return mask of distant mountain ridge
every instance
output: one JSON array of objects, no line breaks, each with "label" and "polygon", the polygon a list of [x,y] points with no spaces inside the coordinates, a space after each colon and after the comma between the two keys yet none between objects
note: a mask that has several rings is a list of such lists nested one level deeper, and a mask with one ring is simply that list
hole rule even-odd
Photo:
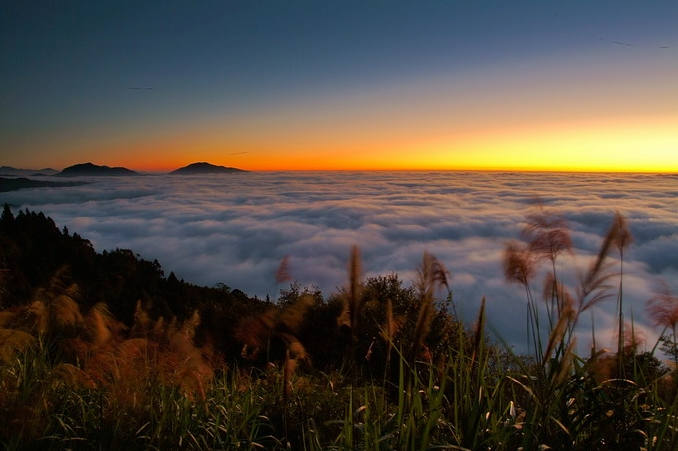
[{"label": "distant mountain ridge", "polygon": [[185,175],[208,174],[218,174],[231,173],[248,172],[238,168],[213,165],[206,162],[196,162],[170,172],[171,175]]},{"label": "distant mountain ridge", "polygon": [[0,192],[6,192],[20,189],[46,187],[68,187],[82,185],[88,183],[79,181],[67,182],[47,181],[27,179],[23,177],[17,178],[8,178],[0,177]]},{"label": "distant mountain ridge", "polygon": [[113,167],[96,165],[90,162],[86,163],[83,163],[70,166],[62,170],[57,176],[115,176],[138,175],[138,173],[129,169],[122,167]]},{"label": "distant mountain ridge", "polygon": [[0,166],[0,176],[24,176],[28,175],[39,176],[49,176],[54,175],[60,171],[51,168],[35,169],[30,169],[16,168],[9,166]]}]

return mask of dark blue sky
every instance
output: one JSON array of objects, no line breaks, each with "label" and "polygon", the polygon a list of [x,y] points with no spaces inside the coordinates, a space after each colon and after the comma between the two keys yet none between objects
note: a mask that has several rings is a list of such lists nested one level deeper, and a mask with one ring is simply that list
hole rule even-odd
[{"label": "dark blue sky", "polygon": [[84,129],[101,140],[112,134],[131,134],[160,129],[177,121],[214,114],[240,115],[250,110],[321,97],[340,96],[344,90],[369,92],[386,83],[408,84],[445,75],[500,72],[503,66],[531,68],[535,61],[566,60],[576,54],[592,58],[628,53],[630,59],[663,52],[675,61],[678,45],[678,1],[473,2],[469,1],[384,2],[210,2],[126,2],[13,1],[3,3],[0,24],[0,159],[8,164],[34,161],[17,153],[48,159],[44,143],[56,142],[63,152],[71,141],[77,144]]}]

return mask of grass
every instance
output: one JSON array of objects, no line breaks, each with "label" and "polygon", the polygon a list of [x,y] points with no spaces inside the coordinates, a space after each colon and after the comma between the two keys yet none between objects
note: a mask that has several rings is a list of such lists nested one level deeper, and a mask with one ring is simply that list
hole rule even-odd
[{"label": "grass", "polygon": [[[243,347],[242,357],[223,356],[209,340],[199,340],[200,311],[182,320],[154,318],[138,302],[133,325],[125,327],[100,303],[82,312],[79,290],[58,274],[25,305],[0,313],[0,442],[5,449],[94,449],[105,448],[152,449],[367,449],[371,450],[458,449],[678,449],[678,405],[676,372],[671,373],[652,353],[639,353],[634,323],[624,323],[622,272],[610,272],[610,254],[617,249],[620,267],[630,239],[621,216],[616,217],[599,252],[572,295],[557,276],[558,257],[572,248],[565,222],[542,211],[528,219],[523,242],[508,245],[504,262],[506,278],[525,287],[530,355],[520,355],[487,340],[484,298],[474,327],[464,328],[448,312],[452,299],[446,268],[430,254],[424,255],[414,290],[393,290],[382,278],[371,285],[361,280],[358,248],[351,250],[348,288],[322,309],[308,292],[293,295],[284,304],[240,320],[233,335]],[[617,353],[592,348],[591,355],[577,355],[574,330],[581,315],[594,306],[617,297],[619,338]],[[666,289],[648,303],[658,325],[673,333],[664,337],[668,349],[674,349],[678,304]],[[329,317],[336,330],[325,331],[329,338],[324,352],[336,356],[336,365],[327,364],[308,337],[322,313]],[[544,307],[539,306],[533,286],[541,262],[550,268],[543,289]],[[434,299],[440,288],[447,288],[447,300],[441,304]],[[286,267],[278,272],[288,279]]]}]

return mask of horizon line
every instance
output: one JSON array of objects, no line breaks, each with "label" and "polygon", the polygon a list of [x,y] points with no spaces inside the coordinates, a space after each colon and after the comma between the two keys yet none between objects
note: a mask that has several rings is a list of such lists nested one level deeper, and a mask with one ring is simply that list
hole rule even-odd
[{"label": "horizon line", "polygon": [[[424,168],[335,168],[305,168],[301,169],[285,168],[249,169],[245,167],[229,166],[236,169],[240,169],[249,172],[503,172],[526,173],[558,173],[623,174],[650,174],[673,175],[678,174],[678,168],[673,170],[627,169],[604,169],[574,168],[570,169],[552,168],[513,168],[509,167],[479,168],[442,168],[438,167]],[[159,174],[168,173],[191,164],[171,168],[151,169],[128,166],[122,164],[102,163],[92,163],[99,165],[105,165],[111,167],[121,167],[142,173]],[[50,169],[61,171],[65,168],[82,163],[65,166],[60,169],[54,169],[52,165],[41,165],[40,169],[23,168],[6,164],[3,165],[18,170],[29,170],[38,171],[44,169]],[[226,163],[209,163],[226,167]]]}]

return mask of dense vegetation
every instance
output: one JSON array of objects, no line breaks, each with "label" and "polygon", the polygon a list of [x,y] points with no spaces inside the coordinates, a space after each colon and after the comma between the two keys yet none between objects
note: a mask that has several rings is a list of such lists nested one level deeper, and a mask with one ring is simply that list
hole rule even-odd
[{"label": "dense vegetation", "polygon": [[[15,216],[6,206],[0,220],[0,441],[6,448],[169,448],[422,449],[434,447],[457,449],[677,449],[676,375],[650,352],[640,352],[637,334],[623,316],[623,253],[632,240],[622,217],[617,214],[592,265],[572,295],[557,276],[558,256],[572,249],[565,221],[541,211],[527,218],[523,242],[507,245],[505,261],[506,280],[524,285],[527,298],[527,329],[532,341],[529,356],[518,356],[485,338],[484,299],[472,328],[457,322],[446,268],[434,257],[425,253],[414,286],[406,286],[394,275],[361,280],[359,249],[350,251],[347,288],[330,296],[292,284],[275,302],[253,298],[226,286],[199,287],[165,275],[157,261],[149,262],[126,250],[97,253],[87,240],[61,229],[41,213],[22,211]],[[577,356],[574,329],[581,314],[598,303],[617,300],[619,315],[618,346],[614,353],[593,348],[588,356]],[[665,333],[657,347],[677,357],[675,327],[678,322],[678,299],[666,289],[650,299],[647,307]],[[535,277],[546,272],[542,307],[534,294]],[[290,280],[285,259],[276,275],[280,283]]]}]

